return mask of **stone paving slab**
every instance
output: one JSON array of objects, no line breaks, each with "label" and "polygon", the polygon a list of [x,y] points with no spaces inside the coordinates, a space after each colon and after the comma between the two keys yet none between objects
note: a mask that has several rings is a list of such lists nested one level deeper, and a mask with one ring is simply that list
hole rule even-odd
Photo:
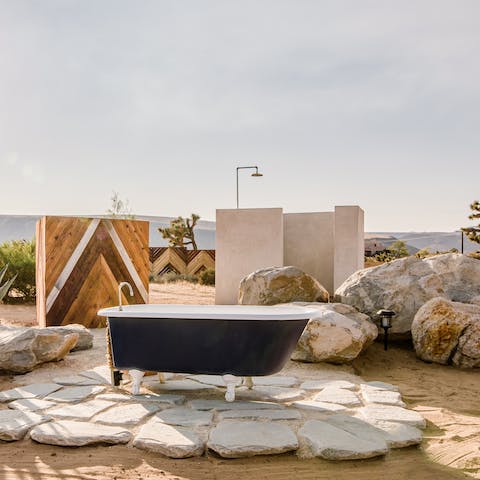
[{"label": "stone paving slab", "polygon": [[81,375],[71,375],[67,376],[57,377],[53,379],[54,382],[63,386],[90,386],[99,385],[99,383],[103,383],[95,379],[86,377]]},{"label": "stone paving slab", "polygon": [[344,380],[327,380],[310,380],[303,382],[300,386],[301,389],[308,390],[322,390],[326,388],[339,388],[349,390],[355,390],[357,387],[357,385],[351,382]]},{"label": "stone paving slab", "polygon": [[150,382],[147,380],[143,383],[147,385],[152,389],[160,391],[184,391],[207,390],[216,390],[215,386],[202,383],[189,379],[174,380],[170,380],[164,383],[160,383],[157,379]]},{"label": "stone paving slab", "polygon": [[372,425],[384,432],[385,438],[390,448],[404,448],[413,445],[419,445],[422,441],[422,433],[420,429],[410,425],[393,422],[386,422],[378,421],[372,424]]},{"label": "stone paving slab", "polygon": [[243,422],[225,421],[219,423],[215,428],[211,430],[207,444],[208,447],[223,457],[228,458],[248,457],[258,455],[276,454],[298,449],[298,441],[293,431],[286,425],[270,422],[257,422],[245,421]]},{"label": "stone paving slab", "polygon": [[382,389],[377,388],[373,386],[362,384],[361,387],[361,393],[366,403],[376,403],[381,404],[392,405],[401,407],[405,407],[406,405],[402,400],[400,393],[398,391]]},{"label": "stone paving slab", "polygon": [[166,425],[157,421],[148,421],[140,430],[133,442],[133,446],[140,449],[161,454],[171,458],[184,458],[202,455],[206,446],[199,436],[193,431],[183,427]]},{"label": "stone paving slab", "polygon": [[382,421],[407,424],[419,428],[425,428],[426,424],[425,419],[418,412],[400,407],[394,406],[376,404],[374,405],[369,405],[358,409],[356,415],[370,423],[374,424],[375,422]]},{"label": "stone paving slab", "polygon": [[263,376],[257,377],[259,376],[252,377],[253,384],[260,386],[287,387],[293,387],[299,383],[299,381],[296,377],[276,375],[270,376]]},{"label": "stone paving slab", "polygon": [[229,410],[220,412],[217,417],[220,421],[230,419],[241,419],[270,420],[298,420],[302,418],[299,410],[289,409],[268,410]]},{"label": "stone paving slab", "polygon": [[99,443],[118,444],[127,443],[132,439],[132,434],[127,430],[123,428],[103,425],[87,422],[80,422],[64,420],[46,423],[33,428],[30,433],[30,437],[37,442],[46,444],[64,446],[82,446]]},{"label": "stone paving slab", "polygon": [[12,409],[0,411],[0,440],[9,441],[14,441],[22,439],[26,434],[30,428],[50,420],[50,417],[44,415],[40,415],[35,413]]},{"label": "stone paving slab", "polygon": [[362,404],[357,394],[349,390],[333,387],[329,387],[324,389],[314,397],[314,401],[332,403],[345,406],[346,407],[354,407],[362,405]]},{"label": "stone paving slab", "polygon": [[[186,378],[204,384],[212,386],[221,387],[227,387],[221,375],[207,375],[199,374],[197,375],[191,375]],[[236,380],[235,385],[241,385],[242,381],[242,377],[236,377],[235,380]]]},{"label": "stone paving slab", "polygon": [[95,380],[98,384],[111,385],[111,373],[110,368],[106,365],[102,365],[89,370],[80,372],[79,375]]},{"label": "stone paving slab", "polygon": [[23,411],[29,411],[33,412],[47,409],[56,405],[56,403],[50,401],[39,399],[31,398],[33,399],[20,399],[9,403],[8,406],[9,408]]},{"label": "stone paving slab", "polygon": [[53,393],[44,398],[47,400],[57,402],[76,402],[81,401],[89,397],[89,396],[96,395],[104,391],[106,387],[96,386],[76,386],[64,388]]},{"label": "stone paving slab", "polygon": [[310,400],[303,400],[301,401],[297,401],[293,403],[294,407],[305,410],[312,410],[322,412],[342,412],[348,410],[345,406],[333,403],[322,402]]},{"label": "stone paving slab", "polygon": [[379,381],[370,381],[372,382],[367,382],[362,384],[367,385],[377,389],[390,390],[394,391],[398,391],[398,387],[394,385],[387,383]]},{"label": "stone paving slab", "polygon": [[254,400],[282,402],[295,401],[303,398],[305,394],[305,391],[299,389],[283,387],[265,386],[254,386],[253,390],[243,387],[236,390],[236,398],[245,398]]},{"label": "stone paving slab", "polygon": [[13,401],[13,400],[35,398],[41,398],[46,396],[62,388],[62,386],[55,383],[41,383],[39,384],[33,384],[26,386],[0,392],[0,402]]},{"label": "stone paving slab", "polygon": [[152,402],[163,403],[171,405],[182,405],[185,401],[185,395],[167,394],[142,394],[136,395],[120,393],[110,392],[112,393],[104,393],[96,396],[97,399],[118,402]]},{"label": "stone paving slab", "polygon": [[157,404],[142,402],[140,403],[124,404],[111,408],[106,411],[99,414],[94,417],[94,421],[102,424],[119,425],[137,425],[147,417],[160,410],[161,406]]},{"label": "stone paving slab", "polygon": [[325,421],[315,420],[308,420],[298,432],[299,440],[304,444],[302,447],[305,456],[315,456],[330,460],[338,460],[361,459],[384,455],[388,452],[388,446],[385,440],[379,436],[371,439],[361,438],[338,427],[330,424]]},{"label": "stone paving slab", "polygon": [[243,410],[250,409],[254,410],[261,409],[281,409],[286,408],[282,405],[271,402],[249,401],[242,401],[228,402],[220,400],[207,400],[199,399],[190,401],[188,405],[197,410],[214,410],[218,411],[233,410]]},{"label": "stone paving slab", "polygon": [[80,420],[85,421],[90,420],[95,415],[116,404],[110,401],[95,399],[72,405],[70,404],[65,404],[49,410],[48,414],[55,418],[62,419]]},{"label": "stone paving slab", "polygon": [[209,411],[202,411],[184,407],[180,407],[176,408],[170,408],[162,411],[155,414],[151,421],[157,421],[171,425],[174,425],[188,427],[197,427],[210,425],[213,421],[213,413]]}]

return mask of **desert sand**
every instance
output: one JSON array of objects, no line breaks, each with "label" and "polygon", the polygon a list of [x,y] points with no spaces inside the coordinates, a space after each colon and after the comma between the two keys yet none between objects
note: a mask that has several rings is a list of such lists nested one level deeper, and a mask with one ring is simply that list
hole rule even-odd
[{"label": "desert sand", "polygon": [[[381,344],[375,343],[351,365],[343,366],[308,364],[289,362],[281,373],[310,378],[320,368],[338,372],[360,375],[366,380],[380,380],[398,385],[408,407],[421,412],[429,422],[421,446],[395,450],[383,458],[359,461],[331,462],[318,459],[302,460],[291,454],[246,459],[226,460],[213,454],[195,459],[175,460],[124,446],[71,448],[53,447],[34,443],[30,440],[0,444],[0,480],[101,479],[132,480],[161,479],[275,479],[343,479],[352,478],[363,480],[375,478],[404,479],[429,479],[480,478],[480,372],[461,370],[439,365],[427,364],[417,359],[409,344],[393,345],[385,353]],[[105,363],[104,329],[98,329],[95,333],[94,349],[73,353],[60,362],[45,364],[25,375],[0,375],[0,390],[37,382],[49,381],[55,376],[72,373]],[[183,283],[171,284],[151,284],[151,301],[153,303],[214,303],[214,288]],[[35,306],[0,306],[0,324],[35,325]]]}]

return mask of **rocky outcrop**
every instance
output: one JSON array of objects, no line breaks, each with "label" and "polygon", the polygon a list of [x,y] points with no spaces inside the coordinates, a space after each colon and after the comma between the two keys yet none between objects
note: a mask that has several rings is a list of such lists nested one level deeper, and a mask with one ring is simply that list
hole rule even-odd
[{"label": "rocky outcrop", "polygon": [[452,364],[459,367],[480,367],[480,305],[475,305],[449,301],[443,298],[434,298],[421,307],[415,316],[412,326],[412,337],[417,356],[423,360],[443,364]]},{"label": "rocky outcrop", "polygon": [[292,359],[307,362],[347,363],[353,360],[374,341],[378,334],[377,328],[367,315],[360,313],[354,308],[347,305],[339,304],[298,303],[297,304],[318,310],[318,315],[310,319],[292,355]]},{"label": "rocky outcrop", "polygon": [[60,326],[48,327],[48,329],[62,334],[64,336],[74,333],[78,334],[79,338],[77,343],[72,351],[84,350],[89,349],[93,347],[93,334],[84,325],[78,324],[69,324],[71,325]]},{"label": "rocky outcrop", "polygon": [[392,325],[391,334],[409,334],[414,316],[422,305],[433,298],[442,297],[457,302],[470,303],[477,300],[480,293],[480,262],[476,259],[460,254],[444,254],[422,259],[415,257],[408,257],[400,259],[375,267],[358,271],[348,278],[337,290],[335,294],[336,301],[353,306],[361,312],[373,317],[379,309],[386,308],[396,312]]},{"label": "rocky outcrop", "polygon": [[296,302],[328,302],[329,295],[326,289],[315,279],[298,268],[293,266],[287,266],[285,267],[273,267],[258,270],[250,274],[241,281],[239,295],[239,304],[248,305],[273,305],[281,303]]},{"label": "rocky outcrop", "polygon": [[34,369],[36,365],[46,362],[61,360],[75,347],[79,337],[77,333],[73,333],[64,335],[47,328],[38,328],[18,327],[0,326],[0,370],[16,373],[25,373]]}]

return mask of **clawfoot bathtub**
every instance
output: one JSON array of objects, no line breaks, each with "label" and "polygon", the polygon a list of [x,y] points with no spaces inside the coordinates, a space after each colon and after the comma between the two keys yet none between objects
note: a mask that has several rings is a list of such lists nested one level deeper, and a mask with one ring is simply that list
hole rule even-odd
[{"label": "clawfoot bathtub", "polygon": [[[235,396],[234,389],[239,377],[247,377],[271,375],[280,371],[289,358],[305,326],[316,311],[304,307],[290,306],[189,305],[147,305],[125,305],[121,311],[118,307],[102,309],[97,314],[107,317],[113,365],[116,370],[129,370],[133,382],[132,393],[138,393],[144,371],[222,375],[227,386],[226,401],[233,401]],[[119,372],[112,376],[118,386]]]}]

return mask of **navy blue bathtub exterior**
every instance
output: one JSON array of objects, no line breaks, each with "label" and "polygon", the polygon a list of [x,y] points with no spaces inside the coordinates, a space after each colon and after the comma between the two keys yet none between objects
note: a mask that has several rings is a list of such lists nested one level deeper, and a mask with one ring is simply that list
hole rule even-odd
[{"label": "navy blue bathtub exterior", "polygon": [[111,317],[107,320],[109,324],[113,361],[116,369],[133,369],[164,372],[249,376],[263,376],[278,373],[289,359],[308,321],[307,319],[295,320],[241,320],[115,317]]}]

